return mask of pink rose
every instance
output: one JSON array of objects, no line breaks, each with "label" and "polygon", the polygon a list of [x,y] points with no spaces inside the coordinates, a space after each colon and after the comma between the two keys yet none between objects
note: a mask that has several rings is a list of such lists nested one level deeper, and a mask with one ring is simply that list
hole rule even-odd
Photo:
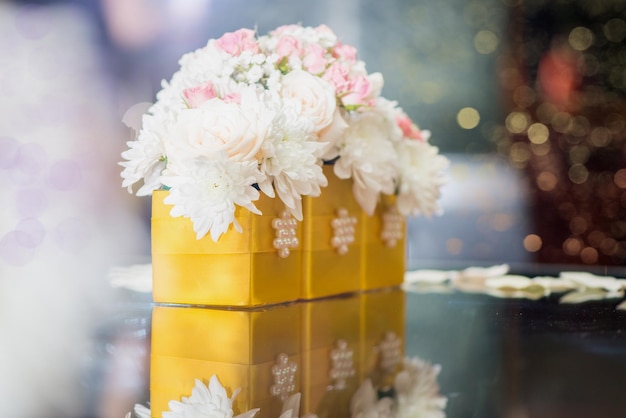
[{"label": "pink rose", "polygon": [[371,85],[369,79],[363,75],[357,75],[349,81],[345,94],[340,94],[341,100],[344,106],[352,106],[371,105],[370,95],[371,91]]},{"label": "pink rose", "polygon": [[322,76],[323,79],[329,82],[334,85],[336,90],[338,94],[347,91],[348,87],[348,83],[349,72],[348,68],[339,63],[335,62],[328,67],[325,72]]},{"label": "pink rose", "polygon": [[276,48],[276,52],[279,58],[295,56],[299,57],[302,55],[303,51],[302,45],[300,40],[294,37],[289,35],[285,35],[280,38],[277,44]]},{"label": "pink rose", "polygon": [[222,37],[216,40],[216,47],[221,50],[233,56],[237,56],[246,51],[250,51],[255,53],[260,50],[255,38],[255,31],[248,29],[240,29],[236,31],[224,34]]},{"label": "pink rose", "polygon": [[301,26],[295,24],[292,24],[288,25],[283,25],[278,27],[274,30],[269,33],[273,36],[277,36],[281,35],[285,33],[292,33],[298,30],[300,30]]},{"label": "pink rose", "polygon": [[197,86],[189,88],[183,90],[183,95],[187,103],[190,108],[196,108],[208,100],[217,97],[212,82],[206,82]]},{"label": "pink rose", "polygon": [[331,28],[326,25],[322,24],[316,27],[315,26],[315,31],[320,34],[326,34],[330,35],[335,36],[335,35]]},{"label": "pink rose", "polygon": [[332,53],[334,57],[353,63],[356,63],[357,52],[356,48],[350,45],[338,43],[333,49]]},{"label": "pink rose", "polygon": [[404,137],[420,141],[424,141],[425,139],[422,133],[407,115],[403,114],[396,116],[396,122],[398,126],[399,126],[403,133]]},{"label": "pink rose", "polygon": [[320,74],[326,69],[327,62],[324,49],[318,44],[310,44],[305,50],[303,61],[303,65],[305,69],[314,74]]},{"label": "pink rose", "polygon": [[[220,98],[216,92],[214,86],[211,82],[206,82],[197,86],[183,90],[183,96],[184,96],[189,108],[197,108],[210,99]],[[221,99],[227,103],[232,103],[241,104],[241,97],[239,93],[228,93]]]}]

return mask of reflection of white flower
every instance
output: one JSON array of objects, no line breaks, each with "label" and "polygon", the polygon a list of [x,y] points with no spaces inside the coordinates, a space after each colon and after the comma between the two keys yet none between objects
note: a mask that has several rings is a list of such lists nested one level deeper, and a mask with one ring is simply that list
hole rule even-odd
[{"label": "reflection of white flower", "polygon": [[[196,379],[196,384],[190,397],[183,397],[181,401],[170,401],[168,405],[171,410],[163,412],[162,418],[233,418],[233,409],[232,405],[235,398],[239,392],[239,389],[235,390],[231,398],[228,397],[225,389],[220,383],[214,374],[206,387],[200,380]],[[257,408],[236,416],[239,418],[251,418],[258,412]]]},{"label": "reflection of white flower", "polygon": [[237,162],[224,157],[217,159],[199,158],[189,160],[177,167],[178,175],[165,175],[161,177],[162,183],[171,189],[164,203],[174,206],[170,213],[172,217],[183,216],[192,220],[198,240],[209,232],[214,241],[218,240],[219,236],[228,230],[231,223],[241,233],[241,227],[235,219],[235,206],[239,206],[247,209],[256,214],[261,214],[252,201],[259,199],[259,192],[252,186],[264,179],[255,162]]},{"label": "reflection of white flower", "polygon": [[372,384],[371,380],[366,379],[352,397],[350,405],[351,417],[354,418],[394,418],[394,400],[389,397],[385,397],[378,399],[377,393]]},{"label": "reflection of white flower", "polygon": [[[171,410],[162,412],[162,418],[233,418],[233,407],[232,405],[240,389],[235,390],[232,396],[229,398],[225,389],[220,383],[216,375],[212,375],[207,386],[197,378],[195,381],[195,386],[190,397],[182,397],[181,401],[170,401],[168,405]],[[140,404],[136,404],[133,409],[133,413],[130,412],[126,414],[125,418],[151,418],[151,413],[150,409]],[[253,409],[234,417],[235,418],[252,418],[260,409]]]},{"label": "reflection of white flower", "polygon": [[443,156],[438,154],[438,149],[427,142],[411,139],[403,139],[396,144],[400,171],[397,203],[398,209],[402,215],[421,215],[430,216],[440,212],[438,201],[440,194],[440,189],[444,182],[443,171],[448,168],[449,160]]},{"label": "reflection of white flower", "polygon": [[[288,398],[284,401],[282,410],[281,414],[279,418],[298,418],[300,407],[301,393],[295,393]],[[300,418],[317,418],[317,415],[313,414],[306,414]]]},{"label": "reflection of white flower", "polygon": [[445,418],[445,409],[447,402],[447,398],[440,395],[437,379],[440,369],[440,365],[433,365],[416,357],[405,359],[403,370],[397,374],[394,382],[394,386],[396,393],[396,418],[408,418],[412,417],[429,418]]}]

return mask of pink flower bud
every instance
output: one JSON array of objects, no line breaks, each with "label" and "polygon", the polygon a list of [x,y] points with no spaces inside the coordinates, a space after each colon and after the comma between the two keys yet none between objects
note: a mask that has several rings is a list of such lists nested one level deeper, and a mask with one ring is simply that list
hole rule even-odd
[{"label": "pink flower bud", "polygon": [[333,54],[336,58],[344,60],[352,63],[356,62],[357,52],[356,48],[350,45],[338,43],[333,49]]},{"label": "pink flower bud", "polygon": [[399,126],[403,133],[404,137],[412,139],[415,139],[419,141],[424,141],[425,139],[422,133],[407,115],[401,114],[396,116],[396,122],[398,126]]},{"label": "pink flower bud", "polygon": [[335,62],[328,67],[322,77],[325,80],[329,82],[334,85],[337,93],[338,94],[345,93],[348,89],[349,83],[348,79],[349,73],[348,69],[339,63]]},{"label": "pink flower bud", "polygon": [[303,61],[304,68],[310,72],[314,74],[320,74],[326,69],[327,62],[324,49],[318,44],[310,44],[305,50]]},{"label": "pink flower bud", "polygon": [[216,97],[212,82],[206,82],[197,86],[183,90],[183,95],[187,103],[190,108],[197,108],[203,103],[211,99]]},{"label": "pink flower bud", "polygon": [[234,32],[226,33],[220,38],[216,40],[216,47],[221,50],[233,56],[237,56],[246,51],[258,52],[259,48],[255,38],[255,31],[248,29],[241,29]]},{"label": "pink flower bud", "polygon": [[303,51],[302,45],[300,40],[292,36],[288,35],[283,35],[279,40],[276,47],[276,52],[279,58],[288,57],[294,56],[299,57],[302,55]]},{"label": "pink flower bud", "polygon": [[349,81],[346,94],[341,97],[342,103],[346,106],[350,106],[369,105],[370,103],[371,84],[368,78],[363,75],[358,75]]}]

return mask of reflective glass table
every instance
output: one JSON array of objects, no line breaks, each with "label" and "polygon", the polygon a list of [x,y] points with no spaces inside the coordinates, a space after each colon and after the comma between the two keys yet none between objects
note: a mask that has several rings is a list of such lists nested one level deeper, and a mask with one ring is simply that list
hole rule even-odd
[{"label": "reflective glass table", "polygon": [[[244,412],[250,406],[262,406],[259,416],[280,416],[281,410],[270,391],[301,392],[300,414],[314,413],[321,417],[354,416],[354,394],[366,378],[373,382],[378,398],[397,396],[392,375],[402,368],[402,361],[420,362],[423,374],[414,375],[422,379],[424,400],[445,399],[442,407],[423,407],[421,416],[472,417],[626,417],[626,312],[621,305],[623,297],[623,281],[596,275],[598,287],[590,287],[584,279],[564,288],[563,281],[521,283],[517,273],[532,277],[558,277],[559,269],[545,267],[508,272],[509,282],[491,283],[450,279],[451,272],[433,270],[406,283],[403,287],[273,307],[251,320],[253,313],[206,308],[191,316],[187,307],[153,305],[150,294],[119,287],[117,311],[93,333],[97,349],[88,376],[91,409],[86,415],[96,417],[122,416],[137,403],[145,405],[150,401],[151,378],[153,391],[166,394],[190,392],[193,383],[168,383],[186,380],[202,369],[207,383],[207,362],[234,363],[247,367],[243,375],[255,382],[237,382],[243,388],[234,405]],[[280,388],[275,372],[283,352],[287,363],[298,365],[292,388]],[[154,365],[167,357],[180,357],[192,362],[184,365]],[[218,367],[218,379],[233,381],[240,379],[231,369]],[[348,367],[332,358],[342,351],[351,353]],[[243,314],[243,322],[222,317]],[[167,400],[160,399],[156,407],[167,409]],[[188,331],[171,331],[183,323]],[[246,341],[249,347],[238,346],[232,341]],[[237,388],[225,385],[229,394]],[[171,375],[182,372],[186,379]],[[235,334],[248,333],[245,339]]]}]

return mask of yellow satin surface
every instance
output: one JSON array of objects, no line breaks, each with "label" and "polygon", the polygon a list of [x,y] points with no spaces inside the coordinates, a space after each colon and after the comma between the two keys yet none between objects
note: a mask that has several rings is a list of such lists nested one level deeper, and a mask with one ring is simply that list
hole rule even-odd
[{"label": "yellow satin surface", "polygon": [[[297,224],[297,235],[300,239],[299,247],[290,251],[289,257],[281,259],[273,245],[275,231],[271,226],[272,220],[280,216],[285,209],[280,199],[262,196],[256,203],[263,215],[256,215],[243,208],[237,208],[235,215],[244,232],[238,233],[232,226],[215,244],[209,235],[197,240],[190,220],[182,217],[172,218],[169,213],[172,207],[163,203],[168,191],[154,191],[153,198],[152,236],[153,294],[155,302],[181,304],[249,307],[276,304],[303,299],[308,300],[341,294],[400,285],[404,279],[405,267],[405,239],[400,240],[392,249],[381,240],[382,214],[389,205],[396,204],[393,197],[383,196],[374,215],[369,217],[363,212],[353,195],[352,180],[341,180],[336,177],[330,165],[322,167],[329,183],[320,197],[303,197],[303,222]],[[330,244],[334,233],[331,223],[341,208],[357,219],[354,241],[348,248],[348,252],[342,255]]]},{"label": "yellow satin surface", "polygon": [[394,247],[390,247],[382,240],[381,235],[383,228],[383,215],[396,201],[395,196],[382,196],[375,212],[372,216],[364,216],[362,224],[363,250],[360,287],[364,290],[378,289],[393,286],[398,286],[402,284],[406,268],[406,218],[403,224],[404,235],[402,239],[398,241]]},{"label": "yellow satin surface", "polygon": [[290,355],[298,354],[301,350],[302,304],[290,304],[277,306],[266,310],[239,310],[211,309],[192,307],[154,306],[152,316],[153,331],[152,336],[152,354],[239,364],[256,364],[275,360],[276,354],[283,353]]},{"label": "yellow satin surface", "polygon": [[[354,197],[352,189],[352,180],[346,180],[338,179],[332,171],[332,166],[327,165],[322,168],[328,180],[328,186],[322,190],[322,194],[318,197],[303,197],[303,226],[302,295],[304,299],[311,299],[358,291],[360,287],[361,261],[362,251],[361,225],[363,216],[363,212]],[[349,216],[356,216],[355,241],[349,247],[347,254],[341,256],[331,244],[333,233],[331,222],[336,217],[339,209],[346,209]]]},{"label": "yellow satin surface", "polygon": [[[180,217],[173,218],[169,214],[171,207],[162,202],[167,195],[167,191],[155,191],[153,195],[152,239],[153,295],[155,302],[225,306],[253,306],[280,303],[299,299],[301,286],[301,251],[295,248],[287,258],[281,258],[273,246],[276,231],[271,227],[272,220],[280,216],[284,209],[279,200],[262,196],[256,204],[265,215],[256,215],[243,208],[237,208],[235,216],[244,230],[241,234],[232,227],[215,243],[208,235],[197,241],[190,219]],[[301,235],[299,224],[297,233]]]},{"label": "yellow satin surface", "polygon": [[406,295],[401,289],[393,288],[380,291],[370,292],[362,294],[361,310],[361,339],[362,355],[360,356],[363,378],[370,378],[376,388],[391,385],[397,370],[391,373],[383,371],[380,365],[381,359],[380,344],[385,340],[387,333],[393,333],[401,342],[400,346],[403,354],[406,343],[405,327],[406,309]]},{"label": "yellow satin surface", "polygon": [[361,381],[360,361],[361,349],[361,321],[360,317],[362,298],[359,294],[348,297],[335,297],[308,302],[303,304],[303,326],[302,363],[303,367],[302,376],[302,392],[303,406],[305,411],[315,412],[319,407],[319,403],[324,396],[326,389],[334,383],[330,373],[332,368],[331,351],[337,348],[337,344],[341,340],[345,341],[348,347],[353,353],[353,365],[355,372],[354,377],[346,380],[349,389]]}]

